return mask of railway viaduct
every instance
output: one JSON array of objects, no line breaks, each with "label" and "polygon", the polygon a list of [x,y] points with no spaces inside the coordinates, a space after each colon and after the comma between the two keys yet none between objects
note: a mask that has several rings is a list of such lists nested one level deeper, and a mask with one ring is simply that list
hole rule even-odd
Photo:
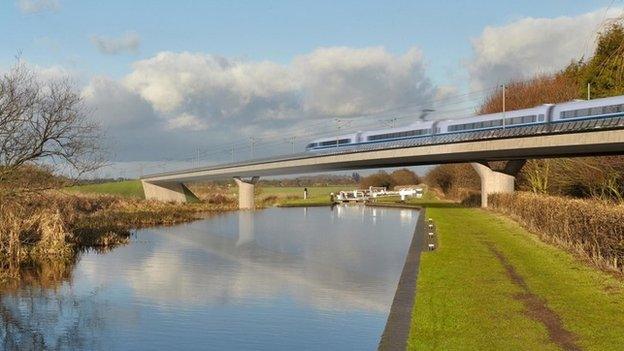
[{"label": "railway viaduct", "polygon": [[[166,201],[185,202],[192,194],[184,184],[188,182],[234,178],[239,188],[239,209],[254,209],[254,187],[259,177],[268,176],[376,168],[470,162],[480,176],[481,182],[482,206],[487,207],[488,194],[514,192],[515,177],[527,159],[538,158],[624,154],[624,117],[616,120],[596,121],[592,123],[574,122],[567,125],[512,128],[506,130],[484,131],[452,136],[438,136],[400,141],[355,148],[342,147],[313,153],[304,153],[221,165],[148,175],[141,178],[146,198]],[[504,166],[495,168],[493,161],[505,161]]]}]

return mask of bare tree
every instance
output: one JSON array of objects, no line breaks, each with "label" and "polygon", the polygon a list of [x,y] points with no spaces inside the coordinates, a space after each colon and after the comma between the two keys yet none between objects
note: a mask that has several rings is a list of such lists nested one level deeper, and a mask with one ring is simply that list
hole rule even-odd
[{"label": "bare tree", "polygon": [[554,161],[550,159],[538,159],[534,160],[529,160],[523,168],[522,170],[522,174],[526,180],[529,189],[535,193],[546,194],[551,190],[552,184],[552,166]]},{"label": "bare tree", "polygon": [[91,119],[80,94],[69,79],[43,79],[37,76],[37,72],[18,59],[17,63],[5,74],[0,79],[0,184],[6,183],[14,173],[24,166],[38,164],[71,171],[75,175],[80,175],[98,168],[104,164],[103,151],[100,144],[102,138],[100,126]]}]

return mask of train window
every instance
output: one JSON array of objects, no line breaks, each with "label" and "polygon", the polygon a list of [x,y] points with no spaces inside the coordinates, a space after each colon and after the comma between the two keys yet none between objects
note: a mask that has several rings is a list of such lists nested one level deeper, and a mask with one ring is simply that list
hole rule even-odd
[{"label": "train window", "polygon": [[539,114],[539,116],[538,120],[540,121],[544,121],[545,119],[545,115],[543,114]]},{"label": "train window", "polygon": [[500,120],[493,120],[492,122],[492,126],[494,127],[503,125],[502,124],[502,120],[498,119]]},{"label": "train window", "polygon": [[599,115],[603,114],[603,108],[601,107],[595,107],[590,109],[590,115]]},{"label": "train window", "polygon": [[352,140],[348,139],[340,139],[338,142],[338,144],[345,144],[350,142]]},{"label": "train window", "polygon": [[399,132],[382,134],[369,136],[368,139],[370,141],[388,139],[400,138],[405,137],[422,135],[428,133],[430,129],[422,129],[420,130],[415,130]]},{"label": "train window", "polygon": [[523,116],[520,123],[524,124],[528,123],[532,123],[536,121],[536,115],[532,115],[528,116]]},{"label": "train window", "polygon": [[562,119],[573,118],[575,117],[575,111],[573,110],[569,111],[562,111],[560,114],[560,116]]},{"label": "train window", "polygon": [[315,143],[311,143],[307,145],[306,148],[311,148],[317,146],[317,144]]},{"label": "train window", "polygon": [[609,106],[605,106],[604,109],[603,108],[605,114],[618,113],[620,109],[620,105],[613,105]]}]

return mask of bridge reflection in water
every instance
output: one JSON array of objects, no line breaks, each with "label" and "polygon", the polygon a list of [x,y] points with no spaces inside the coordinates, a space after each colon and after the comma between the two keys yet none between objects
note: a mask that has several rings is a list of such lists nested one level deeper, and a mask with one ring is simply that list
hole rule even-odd
[{"label": "bridge reflection in water", "polygon": [[44,345],[81,344],[90,349],[269,349],[273,350],[310,349],[374,349],[382,332],[418,214],[407,210],[350,206],[331,209],[326,207],[312,208],[274,209],[225,213],[205,220],[173,227],[139,230],[135,242],[103,255],[88,253],[83,255],[66,281],[51,289],[43,289],[34,285],[26,285],[1,297],[0,318],[15,321],[14,327],[0,333],[0,340],[22,340],[36,335]]}]

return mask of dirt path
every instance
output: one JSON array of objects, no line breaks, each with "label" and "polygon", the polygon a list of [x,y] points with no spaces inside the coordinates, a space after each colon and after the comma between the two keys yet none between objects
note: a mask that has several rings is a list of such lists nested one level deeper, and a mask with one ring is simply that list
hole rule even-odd
[{"label": "dirt path", "polygon": [[582,349],[576,343],[576,335],[564,328],[560,316],[546,305],[545,301],[532,292],[522,277],[515,269],[505,256],[490,243],[487,243],[488,247],[501,263],[505,269],[507,274],[513,283],[521,288],[522,292],[515,295],[514,298],[522,302],[526,309],[526,314],[531,318],[543,324],[547,329],[550,341],[556,344],[566,351],[581,351]]}]

